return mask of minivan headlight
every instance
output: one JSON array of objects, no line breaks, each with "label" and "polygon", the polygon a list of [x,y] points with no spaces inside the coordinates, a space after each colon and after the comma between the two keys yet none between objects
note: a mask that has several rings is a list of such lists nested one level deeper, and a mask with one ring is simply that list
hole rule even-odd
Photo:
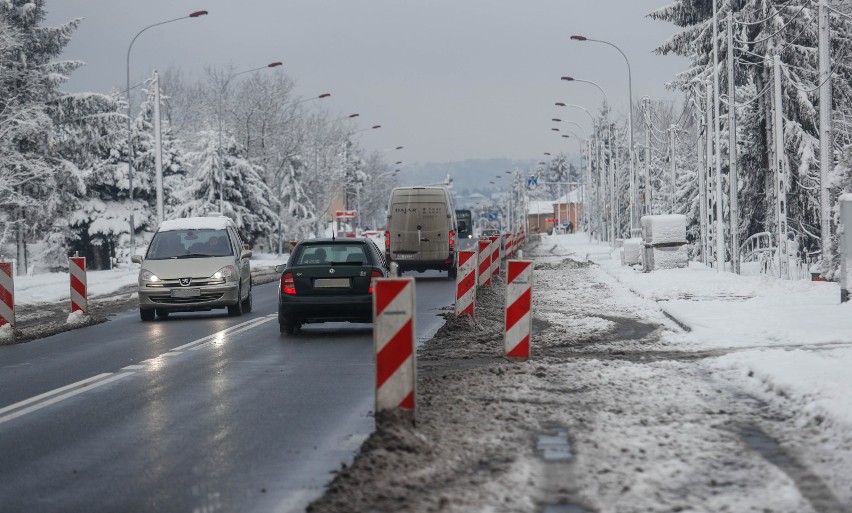
[{"label": "minivan headlight", "polygon": [[209,278],[212,280],[226,280],[232,276],[235,272],[235,267],[230,265],[222,268],[215,273]]},{"label": "minivan headlight", "polygon": [[160,278],[158,277],[149,270],[145,269],[140,271],[139,276],[140,280],[150,282],[159,282]]}]

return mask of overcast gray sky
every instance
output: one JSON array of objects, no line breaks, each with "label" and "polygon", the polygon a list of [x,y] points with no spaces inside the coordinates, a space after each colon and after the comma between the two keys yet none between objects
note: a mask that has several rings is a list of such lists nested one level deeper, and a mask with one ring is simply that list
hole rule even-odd
[{"label": "overcast gray sky", "polygon": [[619,54],[609,46],[569,41],[575,32],[614,42],[628,54],[633,69],[634,97],[673,98],[663,85],[687,65],[681,58],[651,54],[654,47],[675,33],[675,26],[647,19],[645,14],[665,4],[667,0],[238,0],[46,0],[49,25],[80,17],[85,18],[63,57],[87,62],[64,88],[69,91],[106,91],[124,87],[125,57],[131,38],[144,26],[201,9],[209,10],[209,16],[177,22],[146,31],[133,46],[131,76],[135,79],[155,68],[181,67],[188,76],[197,75],[204,66],[233,63],[239,71],[281,60],[287,73],[297,81],[297,92],[305,97],[329,91],[333,96],[323,105],[340,113],[360,112],[359,127],[381,124],[383,129],[358,134],[363,147],[379,150],[404,144],[402,159],[408,162],[444,161],[483,158],[536,159],[544,152],[575,151],[576,145],[550,131],[552,116],[589,124],[582,111],[563,112],[553,105],[556,100],[593,107],[599,105],[602,95],[591,85],[559,81],[563,74],[595,81],[605,89],[618,113],[626,113],[627,95],[626,68]]}]

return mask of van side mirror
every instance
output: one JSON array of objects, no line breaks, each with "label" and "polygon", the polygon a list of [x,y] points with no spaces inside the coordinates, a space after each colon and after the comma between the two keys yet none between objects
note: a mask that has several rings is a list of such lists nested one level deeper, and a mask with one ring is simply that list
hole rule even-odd
[{"label": "van side mirror", "polygon": [[253,251],[245,249],[241,252],[240,257],[241,261],[243,259],[251,258],[253,253],[251,252]]},{"label": "van side mirror", "polygon": [[141,264],[143,260],[143,257],[140,255],[135,255],[131,256],[131,262],[134,263]]}]

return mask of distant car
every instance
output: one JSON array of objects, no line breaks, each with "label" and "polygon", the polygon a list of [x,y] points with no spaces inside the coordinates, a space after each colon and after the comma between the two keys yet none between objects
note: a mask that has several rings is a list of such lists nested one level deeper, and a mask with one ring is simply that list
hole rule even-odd
[{"label": "distant car", "polygon": [[295,334],[305,323],[337,322],[372,323],[372,307],[373,279],[388,276],[388,265],[382,253],[370,238],[344,238],[339,239],[310,239],[299,242],[291,254],[287,264],[276,267],[280,273],[278,317],[280,332],[286,334]]},{"label": "distant car", "polygon": [[138,289],[140,316],[143,321],[152,321],[155,317],[166,318],[170,312],[208,310],[226,307],[229,315],[236,316],[252,310],[252,296],[250,266],[249,261],[252,253],[240,238],[235,225],[229,218],[219,215],[207,217],[184,218],[162,222],[155,233],[144,257],[135,254],[131,260],[142,265],[138,280]]},{"label": "distant car", "polygon": [[499,237],[501,233],[500,230],[496,229],[483,229],[480,234],[481,237],[486,237],[497,236]]}]

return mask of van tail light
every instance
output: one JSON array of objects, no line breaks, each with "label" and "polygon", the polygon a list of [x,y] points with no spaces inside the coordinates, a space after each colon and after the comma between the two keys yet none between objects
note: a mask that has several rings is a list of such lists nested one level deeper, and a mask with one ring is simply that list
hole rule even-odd
[{"label": "van tail light", "polygon": [[368,291],[368,293],[373,294],[374,290],[374,279],[377,278],[383,278],[384,276],[385,275],[381,272],[377,271],[372,271],[371,276],[371,282]]},{"label": "van tail light", "polygon": [[281,282],[281,290],[283,294],[290,295],[296,295],[295,281],[293,273],[287,272],[282,275]]},{"label": "van tail light", "polygon": [[390,251],[390,244],[391,246],[390,239],[390,233],[389,231],[385,231],[384,239],[385,251],[388,252]]},{"label": "van tail light", "polygon": [[454,246],[455,242],[455,232],[452,230],[450,230],[449,233],[449,244],[451,247]]}]

